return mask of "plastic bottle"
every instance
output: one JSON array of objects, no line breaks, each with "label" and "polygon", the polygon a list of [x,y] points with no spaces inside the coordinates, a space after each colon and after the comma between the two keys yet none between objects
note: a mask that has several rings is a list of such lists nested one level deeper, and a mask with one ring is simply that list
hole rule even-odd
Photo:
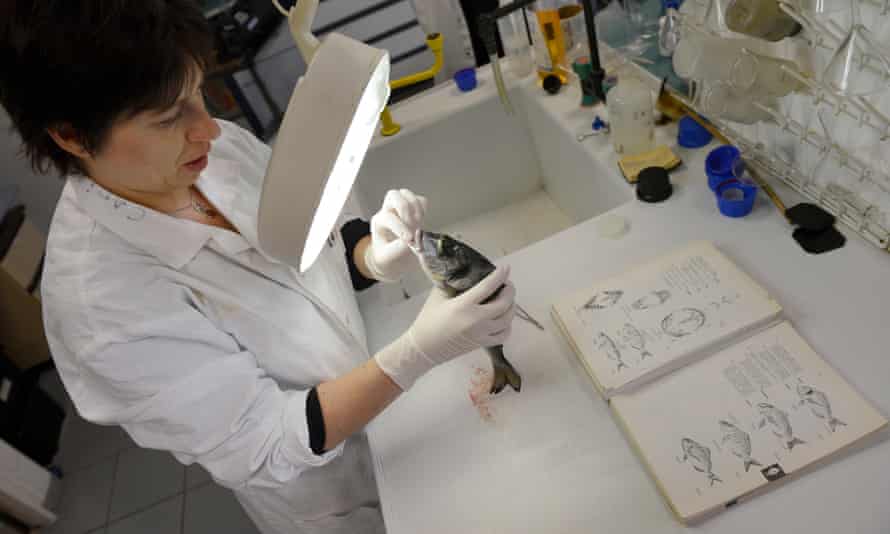
[{"label": "plastic bottle", "polygon": [[665,0],[664,5],[666,12],[659,20],[659,29],[658,40],[659,54],[663,57],[671,57],[680,39],[680,24],[678,10],[679,4],[679,0]]},{"label": "plastic bottle", "polygon": [[654,149],[654,128],[652,95],[644,83],[628,72],[619,75],[618,84],[607,93],[607,105],[609,113],[610,134],[615,152],[621,156],[637,155]]}]

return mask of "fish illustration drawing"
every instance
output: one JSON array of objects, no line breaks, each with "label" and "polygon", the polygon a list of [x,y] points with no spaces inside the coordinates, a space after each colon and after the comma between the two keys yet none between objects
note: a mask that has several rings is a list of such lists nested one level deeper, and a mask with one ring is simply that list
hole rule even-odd
[{"label": "fish illustration drawing", "polygon": [[830,404],[826,395],[822,392],[804,384],[800,384],[797,388],[797,392],[801,399],[801,403],[808,405],[813,415],[821,419],[825,420],[829,427],[831,432],[835,432],[838,425],[847,426],[847,424],[833,416]]},{"label": "fish illustration drawing", "polygon": [[712,472],[711,454],[710,449],[689,438],[681,438],[681,447],[684,453],[681,461],[689,461],[693,468],[698,472],[705,473],[708,478],[710,484],[712,487],[715,481],[722,483],[722,480]]},{"label": "fish illustration drawing", "polygon": [[661,326],[663,331],[668,335],[675,338],[681,338],[689,335],[700,329],[705,323],[706,317],[703,312],[694,308],[682,308],[667,315],[662,321]]},{"label": "fish illustration drawing", "polygon": [[763,418],[759,424],[759,428],[763,428],[767,422],[771,425],[774,435],[781,439],[789,451],[797,444],[805,444],[806,442],[794,436],[788,414],[772,405],[767,403],[758,403],[758,409]]},{"label": "fish illustration drawing", "polygon": [[608,358],[616,362],[617,366],[617,371],[629,367],[622,359],[620,352],[612,339],[608,335],[603,332],[600,332],[595,339],[595,344],[599,350],[605,352]]},{"label": "fish illustration drawing", "polygon": [[622,329],[621,333],[624,339],[631,347],[640,352],[641,360],[653,356],[649,351],[645,349],[645,340],[641,332],[633,325],[629,323],[626,323]]},{"label": "fish illustration drawing", "polygon": [[752,465],[762,466],[763,465],[751,457],[752,448],[750,436],[735,425],[725,420],[720,420],[719,425],[723,435],[721,443],[725,447],[734,455],[743,461],[745,472],[748,472]]},{"label": "fish illustration drawing", "polygon": [[600,310],[609,308],[616,304],[624,294],[624,292],[620,290],[609,290],[605,291],[601,291],[597,293],[584,304],[583,309],[591,309]]},{"label": "fish illustration drawing", "polygon": [[670,291],[666,290],[656,290],[634,301],[631,305],[632,308],[636,310],[646,310],[661,305],[669,299],[671,295]]}]

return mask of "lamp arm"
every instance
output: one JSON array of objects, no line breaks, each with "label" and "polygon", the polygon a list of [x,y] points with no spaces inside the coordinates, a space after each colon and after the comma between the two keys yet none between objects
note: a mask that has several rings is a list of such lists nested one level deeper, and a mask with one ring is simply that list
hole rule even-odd
[{"label": "lamp arm", "polygon": [[311,29],[318,8],[319,0],[299,0],[293,8],[288,12],[288,24],[293,38],[306,64],[310,64],[313,57],[319,45],[319,41],[312,33]]}]

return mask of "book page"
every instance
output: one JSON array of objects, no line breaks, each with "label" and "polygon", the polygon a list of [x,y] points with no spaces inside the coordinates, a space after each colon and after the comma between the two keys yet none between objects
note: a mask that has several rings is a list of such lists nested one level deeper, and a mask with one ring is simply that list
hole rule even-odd
[{"label": "book page", "polygon": [[667,372],[684,357],[690,357],[757,326],[774,320],[782,309],[764,290],[708,242],[694,242],[677,251],[644,264],[626,273],[603,281],[558,301],[554,306],[554,312],[585,364],[607,396],[618,389],[659,370]]},{"label": "book page", "polygon": [[879,429],[887,421],[814,352],[786,321],[717,354],[691,365],[633,392],[614,396],[611,405],[661,489],[679,516],[688,519],[712,510],[795,472]]}]

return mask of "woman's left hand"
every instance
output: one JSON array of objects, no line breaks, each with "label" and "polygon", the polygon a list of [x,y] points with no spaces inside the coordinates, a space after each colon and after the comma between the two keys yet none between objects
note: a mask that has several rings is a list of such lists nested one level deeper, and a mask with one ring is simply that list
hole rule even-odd
[{"label": "woman's left hand", "polygon": [[416,260],[410,246],[413,242],[416,231],[420,229],[427,209],[427,199],[406,189],[388,191],[386,195],[381,210],[371,218],[371,244],[365,251],[365,262],[369,272],[376,278],[383,281],[395,281],[415,264]]}]

